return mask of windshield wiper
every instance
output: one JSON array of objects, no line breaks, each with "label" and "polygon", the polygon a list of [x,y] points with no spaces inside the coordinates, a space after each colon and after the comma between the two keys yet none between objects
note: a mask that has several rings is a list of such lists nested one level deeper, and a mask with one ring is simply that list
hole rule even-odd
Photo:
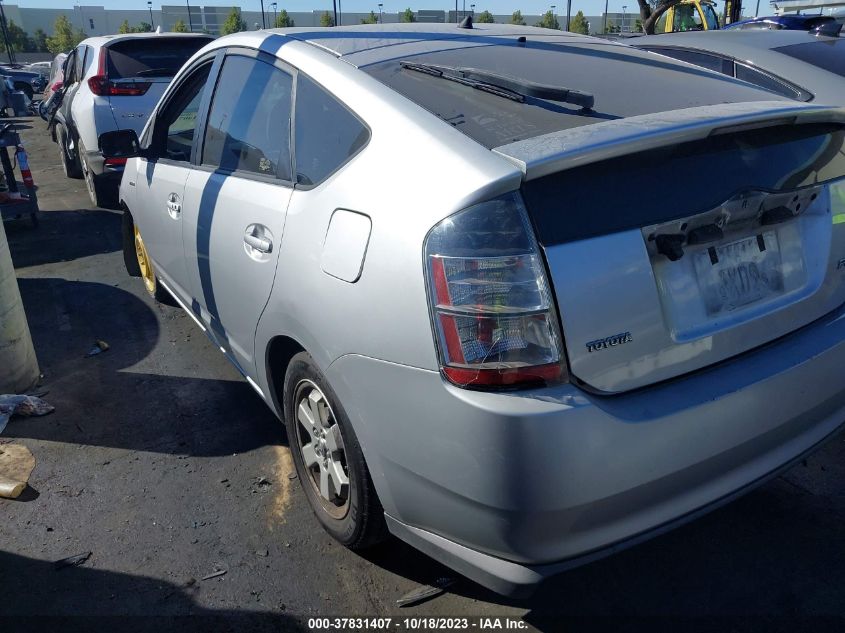
[{"label": "windshield wiper", "polygon": [[139,77],[154,77],[158,76],[163,77],[168,77],[176,75],[176,70],[171,68],[153,68],[142,70],[137,72],[134,76]]},{"label": "windshield wiper", "polygon": [[530,82],[523,79],[468,67],[455,67],[433,64],[418,63],[402,60],[398,63],[403,68],[456,82],[515,101],[524,102],[526,96],[552,101],[574,104],[588,110],[594,106],[594,96],[586,92],[549,85]]}]

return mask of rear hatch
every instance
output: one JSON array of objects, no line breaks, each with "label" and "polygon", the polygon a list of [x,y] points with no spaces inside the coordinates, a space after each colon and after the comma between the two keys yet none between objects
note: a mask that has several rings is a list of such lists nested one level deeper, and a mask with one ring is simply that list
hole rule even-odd
[{"label": "rear hatch", "polygon": [[152,110],[158,102],[172,79],[186,61],[198,50],[211,41],[211,37],[198,35],[190,37],[174,37],[158,36],[146,38],[129,38],[116,41],[105,49],[105,73],[112,87],[109,91],[109,103],[119,129],[133,129],[140,134]]},{"label": "rear hatch", "polygon": [[840,110],[771,103],[703,107],[604,123],[510,144],[495,150],[522,165],[527,173],[522,192],[545,253],[559,310],[572,375],[586,387],[611,394],[637,388],[697,370],[772,341],[815,320],[845,302],[845,188],[837,182],[845,176],[845,118]]}]

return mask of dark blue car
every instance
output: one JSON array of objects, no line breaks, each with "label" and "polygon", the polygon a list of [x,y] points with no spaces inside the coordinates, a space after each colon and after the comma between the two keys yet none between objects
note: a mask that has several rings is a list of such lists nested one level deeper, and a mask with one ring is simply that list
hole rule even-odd
[{"label": "dark blue car", "polygon": [[764,16],[758,17],[732,23],[722,27],[725,29],[737,29],[750,30],[754,29],[767,30],[799,30],[810,31],[824,25],[836,22],[834,17],[827,15],[797,15]]}]

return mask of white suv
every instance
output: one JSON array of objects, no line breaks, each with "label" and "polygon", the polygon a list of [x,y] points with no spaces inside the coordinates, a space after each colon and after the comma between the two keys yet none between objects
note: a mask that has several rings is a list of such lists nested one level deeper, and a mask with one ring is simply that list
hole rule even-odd
[{"label": "white suv", "polygon": [[84,40],[69,54],[65,64],[64,94],[56,113],[52,136],[59,146],[62,164],[66,175],[71,178],[84,178],[93,204],[100,206],[114,206],[125,161],[116,159],[104,160],[98,146],[98,135],[108,131],[131,129],[140,134],[150,114],[174,76],[188,58],[211,40],[211,36],[199,34],[160,33],[156,32],[95,37]]}]

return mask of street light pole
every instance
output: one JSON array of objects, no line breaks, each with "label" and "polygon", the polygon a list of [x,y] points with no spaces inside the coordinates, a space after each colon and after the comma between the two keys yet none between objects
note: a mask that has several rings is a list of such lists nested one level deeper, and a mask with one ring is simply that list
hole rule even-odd
[{"label": "street light pole", "polygon": [[603,30],[604,34],[607,34],[607,22],[608,4],[609,0],[606,0],[605,6],[604,19],[604,23]]},{"label": "street light pole", "polygon": [[190,32],[193,33],[193,27],[192,23],[191,10],[189,2],[189,0],[186,0],[187,12],[188,10],[189,28]]},{"label": "street light pole", "polygon": [[9,63],[12,64],[16,61],[9,40],[4,9],[0,0],[0,30],[2,30],[2,35],[4,39],[5,45],[6,50],[9,58]]},{"label": "street light pole", "polygon": [[381,24],[383,23],[382,18],[382,13],[383,3],[378,3],[379,13],[379,24]]},{"label": "street light pole", "polygon": [[338,13],[337,4],[337,0],[333,0],[333,8],[334,26],[337,26],[338,22],[337,23]]},{"label": "street light pole", "polygon": [[626,21],[626,13],[627,5],[623,5],[622,8],[622,21],[620,29],[620,33],[625,31],[624,30]]},{"label": "street light pole", "polygon": [[552,23],[553,25],[556,20],[556,16],[555,12],[556,8],[556,5],[550,5],[550,10],[552,13],[553,21],[552,19]]},{"label": "street light pole", "polygon": [[567,5],[566,26],[566,32],[570,31],[570,27],[571,7],[571,0],[567,0]]},{"label": "street light pole", "polygon": [[263,0],[261,0],[260,4],[261,6],[262,28],[266,29],[266,22],[265,15],[264,4]]},{"label": "street light pole", "polygon": [[152,8],[152,0],[148,0],[148,2],[147,2],[150,15],[151,23],[151,27],[154,31],[155,30],[155,26],[153,17]]},{"label": "street light pole", "polygon": [[277,2],[273,2],[271,6],[273,7],[274,13],[274,20],[273,25],[274,29],[276,27],[278,22],[277,15]]}]

